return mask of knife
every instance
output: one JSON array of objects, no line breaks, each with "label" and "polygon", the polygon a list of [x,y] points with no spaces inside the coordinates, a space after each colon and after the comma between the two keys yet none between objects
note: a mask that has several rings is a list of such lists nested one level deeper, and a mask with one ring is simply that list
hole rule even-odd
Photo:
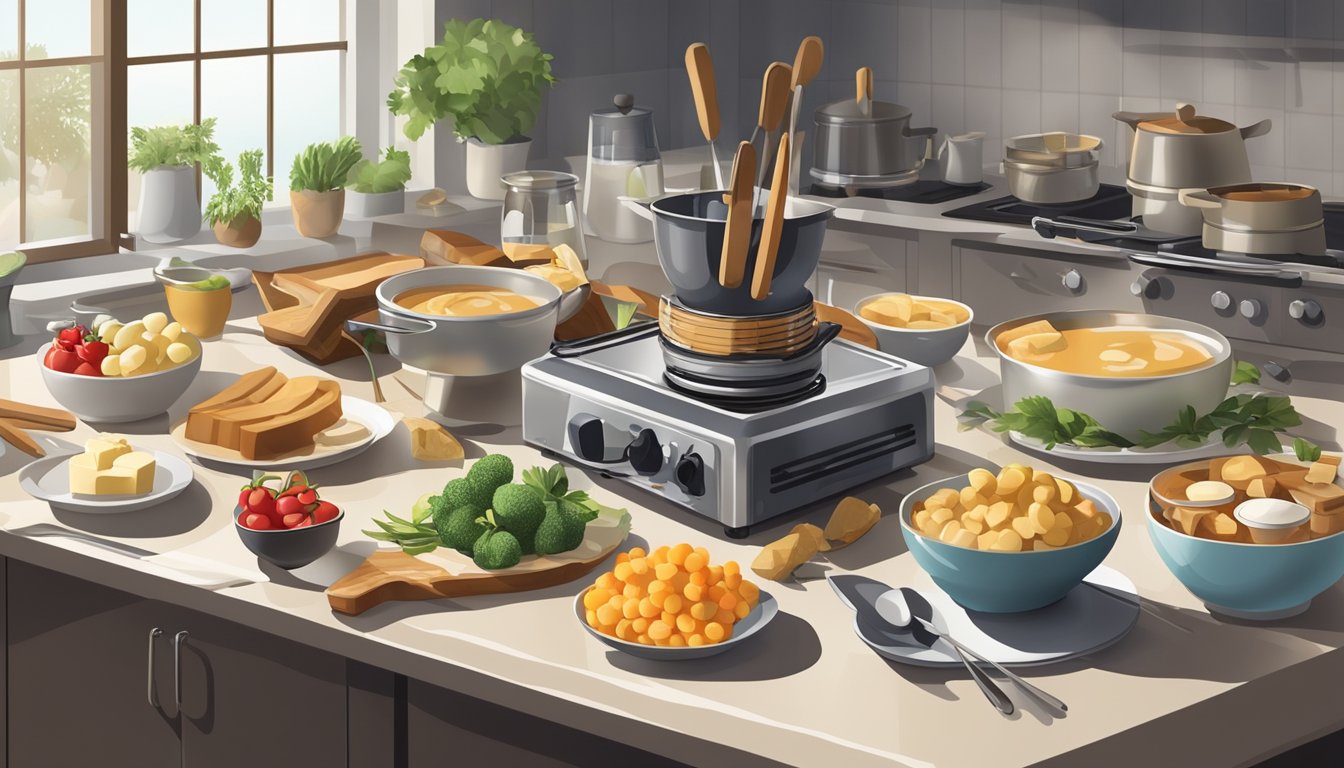
[{"label": "knife", "polygon": [[33,538],[52,537],[65,538],[84,543],[133,558],[140,559],[156,556],[158,553],[143,549],[130,545],[101,538],[77,531],[46,523],[39,523],[7,531],[12,534]]}]

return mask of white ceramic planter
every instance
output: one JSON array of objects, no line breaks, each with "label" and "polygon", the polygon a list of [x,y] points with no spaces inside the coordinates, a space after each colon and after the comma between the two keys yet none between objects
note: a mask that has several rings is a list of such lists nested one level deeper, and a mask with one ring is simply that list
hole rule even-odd
[{"label": "white ceramic planter", "polygon": [[158,167],[144,173],[141,180],[141,192],[138,210],[137,238],[153,243],[171,243],[192,237],[200,231],[202,220],[201,208],[195,185],[195,167],[188,165]]},{"label": "white ceramic planter", "polygon": [[466,142],[465,173],[468,192],[475,198],[490,200],[504,200],[506,189],[500,179],[503,175],[525,169],[531,138],[500,145],[486,144],[470,137]]},{"label": "white ceramic planter", "polygon": [[361,219],[400,213],[404,213],[405,205],[405,190],[398,190],[382,193],[360,193],[352,189],[347,192],[346,205],[346,214],[347,218]]}]

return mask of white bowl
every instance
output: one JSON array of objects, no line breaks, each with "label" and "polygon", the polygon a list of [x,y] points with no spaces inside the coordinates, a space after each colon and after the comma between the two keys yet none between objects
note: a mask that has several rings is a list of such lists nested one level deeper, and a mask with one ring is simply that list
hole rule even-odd
[{"label": "white bowl", "polygon": [[37,354],[38,366],[47,389],[61,406],[83,420],[89,422],[115,423],[139,421],[164,413],[189,387],[201,369],[203,353],[188,362],[169,369],[143,375],[124,377],[97,377],[58,372],[42,364],[48,345],[43,345]]},{"label": "white bowl", "polygon": [[933,329],[913,329],[890,326],[872,321],[864,317],[861,312],[863,307],[886,296],[895,295],[900,292],[887,292],[866,297],[855,305],[854,315],[874,332],[881,352],[926,366],[935,366],[951,360],[964,345],[969,335],[974,313],[970,306],[954,300],[940,297],[910,295],[917,300],[932,300],[956,305],[964,309],[968,316],[965,322],[945,328]]}]

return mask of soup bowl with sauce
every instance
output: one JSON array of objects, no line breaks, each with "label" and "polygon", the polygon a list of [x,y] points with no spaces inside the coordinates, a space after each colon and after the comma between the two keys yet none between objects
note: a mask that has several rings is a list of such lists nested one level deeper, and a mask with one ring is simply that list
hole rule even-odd
[{"label": "soup bowl with sauce", "polygon": [[348,327],[386,331],[390,353],[403,364],[435,373],[462,376],[488,376],[516,369],[549,351],[558,319],[561,291],[546,279],[525,271],[505,268],[454,265],[429,267],[396,275],[383,282],[376,291],[380,323],[349,322]]},{"label": "soup bowl with sauce", "polygon": [[[1006,409],[1027,396],[1046,396],[1056,406],[1084,413],[1096,419],[1104,427],[1133,440],[1145,432],[1156,432],[1172,422],[1184,406],[1192,406],[1197,414],[1206,414],[1226,398],[1233,366],[1230,342],[1219,332],[1197,323],[1155,315],[1097,310],[1078,310],[1027,316],[996,325],[988,331],[985,339],[1000,359],[1003,403]],[[1048,329],[1054,329],[1061,338],[1051,336]]]}]

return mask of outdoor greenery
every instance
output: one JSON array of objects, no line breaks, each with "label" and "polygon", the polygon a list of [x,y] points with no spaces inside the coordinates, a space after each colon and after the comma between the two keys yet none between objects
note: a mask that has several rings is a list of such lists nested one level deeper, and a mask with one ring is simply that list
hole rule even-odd
[{"label": "outdoor greenery", "polygon": [[264,205],[271,197],[273,189],[272,179],[263,175],[263,153],[261,149],[242,151],[238,158],[238,184],[234,186],[234,167],[222,158],[216,155],[208,159],[203,167],[204,173],[216,184],[217,190],[207,203],[204,213],[205,220],[212,225],[218,222],[229,224],[241,219],[253,218],[259,219]]},{"label": "outdoor greenery", "polygon": [[438,120],[452,115],[456,135],[462,139],[473,137],[487,144],[501,144],[522,138],[535,124],[543,90],[557,82],[551,72],[552,55],[542,51],[530,33],[497,20],[476,19],[468,23],[453,19],[445,24],[442,42],[411,58],[399,72],[387,102],[393,114],[409,117],[403,132],[414,141]]},{"label": "outdoor greenery", "polygon": [[348,178],[348,185],[357,192],[367,194],[377,194],[402,190],[411,178],[410,157],[408,152],[397,150],[390,145],[385,151],[383,160],[379,161],[360,160],[351,171]]},{"label": "outdoor greenery", "polygon": [[189,124],[178,126],[136,127],[131,129],[131,147],[127,164],[133,170],[145,172],[161,167],[201,164],[203,168],[211,159],[217,157],[220,149],[213,139],[216,117],[203,120],[200,124]]},{"label": "outdoor greenery", "polygon": [[346,136],[332,142],[320,142],[312,144],[295,156],[290,175],[290,190],[295,191],[307,190],[321,192],[340,189],[345,186],[350,171],[363,158],[360,144],[355,138]]},{"label": "outdoor greenery", "polygon": [[[15,153],[18,148],[19,115],[23,114],[27,124],[27,138],[26,151],[29,159],[48,165],[78,161],[88,154],[90,119],[90,78],[88,65],[33,68],[27,72],[27,109],[20,111],[17,77],[0,77],[0,180],[17,177],[17,170],[5,155],[4,147]],[[45,45],[26,45],[26,59],[31,60],[49,59]],[[13,51],[0,53],[0,60],[16,59]]]}]

